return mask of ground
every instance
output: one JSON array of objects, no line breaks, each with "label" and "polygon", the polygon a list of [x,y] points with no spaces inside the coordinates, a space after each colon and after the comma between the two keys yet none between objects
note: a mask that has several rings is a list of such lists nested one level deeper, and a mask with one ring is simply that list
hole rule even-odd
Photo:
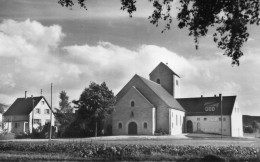
[{"label": "ground", "polygon": [[[53,142],[87,142],[111,144],[132,144],[155,145],[184,145],[197,146],[201,145],[220,146],[227,146],[231,145],[235,146],[252,147],[260,147],[260,138],[247,137],[243,137],[239,138],[224,136],[221,139],[221,135],[203,134],[179,134],[181,135],[167,136],[106,136],[100,137],[82,138],[78,138],[72,139],[74,138],[66,139],[52,139]],[[16,139],[14,140],[8,140],[6,141],[21,142],[41,142],[50,141],[47,139]],[[5,141],[0,141],[0,143],[3,142],[7,142]]]}]

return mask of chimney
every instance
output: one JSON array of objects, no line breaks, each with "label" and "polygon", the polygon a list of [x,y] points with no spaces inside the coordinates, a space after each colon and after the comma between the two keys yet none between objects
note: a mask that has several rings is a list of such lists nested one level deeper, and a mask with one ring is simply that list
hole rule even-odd
[{"label": "chimney", "polygon": [[215,93],[214,97],[217,97]]},{"label": "chimney", "polygon": [[33,98],[33,95],[31,95],[31,98]]},{"label": "chimney", "polygon": [[27,97],[27,91],[25,91],[25,100]]},{"label": "chimney", "polygon": [[201,98],[203,98],[203,95],[201,95]]},{"label": "chimney", "polygon": [[219,96],[222,101],[222,94],[220,92]]}]

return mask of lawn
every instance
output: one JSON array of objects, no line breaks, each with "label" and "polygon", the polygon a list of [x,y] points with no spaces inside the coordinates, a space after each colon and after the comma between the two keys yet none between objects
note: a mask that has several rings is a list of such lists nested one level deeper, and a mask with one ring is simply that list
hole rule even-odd
[{"label": "lawn", "polygon": [[215,157],[231,160],[260,160],[260,140],[257,138],[240,138],[222,137],[211,135],[186,135],[182,135],[180,136],[120,136],[98,137],[74,139],[54,139],[50,141],[46,139],[41,140],[33,139],[14,140],[6,141],[0,141],[0,161],[9,159],[16,160],[67,160],[65,161],[75,160],[79,161],[84,160],[176,160],[174,161],[183,160],[197,160],[203,158],[208,155],[212,155]]}]

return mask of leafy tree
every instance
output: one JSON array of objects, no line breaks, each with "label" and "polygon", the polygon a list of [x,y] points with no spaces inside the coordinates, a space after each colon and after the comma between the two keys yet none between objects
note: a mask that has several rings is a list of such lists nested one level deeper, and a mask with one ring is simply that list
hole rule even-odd
[{"label": "leafy tree", "polygon": [[97,136],[97,134],[102,134],[102,130],[104,130],[104,124],[106,117],[111,114],[114,109],[115,98],[113,93],[106,85],[104,81],[101,85],[100,83],[100,85],[93,82],[89,85],[89,87],[84,89],[84,90],[80,96],[79,100],[73,102],[79,109],[77,119],[76,119],[78,124],[79,122],[80,127],[86,131],[85,133],[90,136],[94,136],[93,135]]},{"label": "leafy tree", "polygon": [[258,122],[254,121],[253,120],[252,124],[251,124],[254,131],[255,132],[257,132],[258,131],[260,127]]},{"label": "leafy tree", "polygon": [[56,108],[55,110],[56,110],[54,114],[56,118],[60,125],[59,128],[59,133],[62,137],[66,130],[74,120],[75,118],[75,114],[73,114],[72,109],[73,109],[70,104],[69,99],[66,92],[65,91],[61,91],[59,96],[60,100],[59,105],[59,109]]},{"label": "leafy tree", "polygon": [[5,105],[0,103],[0,113],[4,113],[5,106],[6,107],[8,106]]},{"label": "leafy tree", "polygon": [[[179,10],[177,17],[178,22],[179,20],[178,27],[181,28],[187,27],[189,31],[189,36],[194,36],[195,46],[197,50],[199,43],[199,38],[207,35],[209,27],[214,27],[215,32],[212,36],[214,41],[220,49],[224,50],[224,55],[232,58],[232,65],[239,65],[239,58],[244,54],[241,50],[242,46],[248,39],[249,35],[247,27],[254,24],[259,25],[260,19],[259,15],[260,11],[260,0],[179,0],[180,6],[179,8],[174,8]],[[170,29],[173,20],[172,13],[174,0],[148,0],[148,2],[152,3],[154,10],[151,16],[148,17],[151,23],[157,26],[162,22],[166,25],[162,31],[163,32]],[[130,17],[132,17],[132,13],[137,10],[136,4],[136,0],[120,0],[122,5],[121,10],[126,10],[129,14]],[[72,7],[76,0],[58,0],[58,3],[66,7]],[[76,4],[77,3],[82,7],[87,10],[87,0],[77,0]]]}]

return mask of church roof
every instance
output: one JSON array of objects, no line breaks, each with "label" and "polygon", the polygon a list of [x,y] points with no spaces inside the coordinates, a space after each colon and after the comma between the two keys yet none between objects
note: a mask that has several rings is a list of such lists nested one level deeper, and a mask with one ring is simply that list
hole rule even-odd
[{"label": "church roof", "polygon": [[162,69],[166,70],[173,75],[175,75],[179,77],[179,78],[181,77],[177,74],[170,68],[166,65],[164,63],[160,62],[160,63],[150,74],[150,75],[156,71],[158,69]]},{"label": "church roof", "polygon": [[[50,107],[48,103],[44,97],[42,96],[38,96],[40,97],[35,97],[31,98],[33,97],[23,98],[17,98],[15,101],[10,107],[4,114],[4,116],[17,115],[26,115],[30,114],[30,113],[33,109],[41,100],[43,98],[48,105]],[[34,104],[33,102],[34,99]]]},{"label": "church roof", "polygon": [[176,99],[175,100],[171,94],[170,94],[159,84],[150,80],[144,78],[138,75],[135,75],[122,89],[117,95],[117,101],[118,101],[128,92],[130,88],[134,86],[148,101],[155,106],[164,105],[167,107],[183,111],[185,111],[181,105],[180,105]]},{"label": "church roof", "polygon": [[[197,98],[181,98],[176,100],[182,105],[182,106],[186,111],[186,115],[189,116],[195,116],[214,115],[221,115],[220,102],[220,98],[218,97],[201,97]],[[235,104],[236,98],[236,96],[223,96],[222,105],[222,114],[225,115],[231,115]]]}]

